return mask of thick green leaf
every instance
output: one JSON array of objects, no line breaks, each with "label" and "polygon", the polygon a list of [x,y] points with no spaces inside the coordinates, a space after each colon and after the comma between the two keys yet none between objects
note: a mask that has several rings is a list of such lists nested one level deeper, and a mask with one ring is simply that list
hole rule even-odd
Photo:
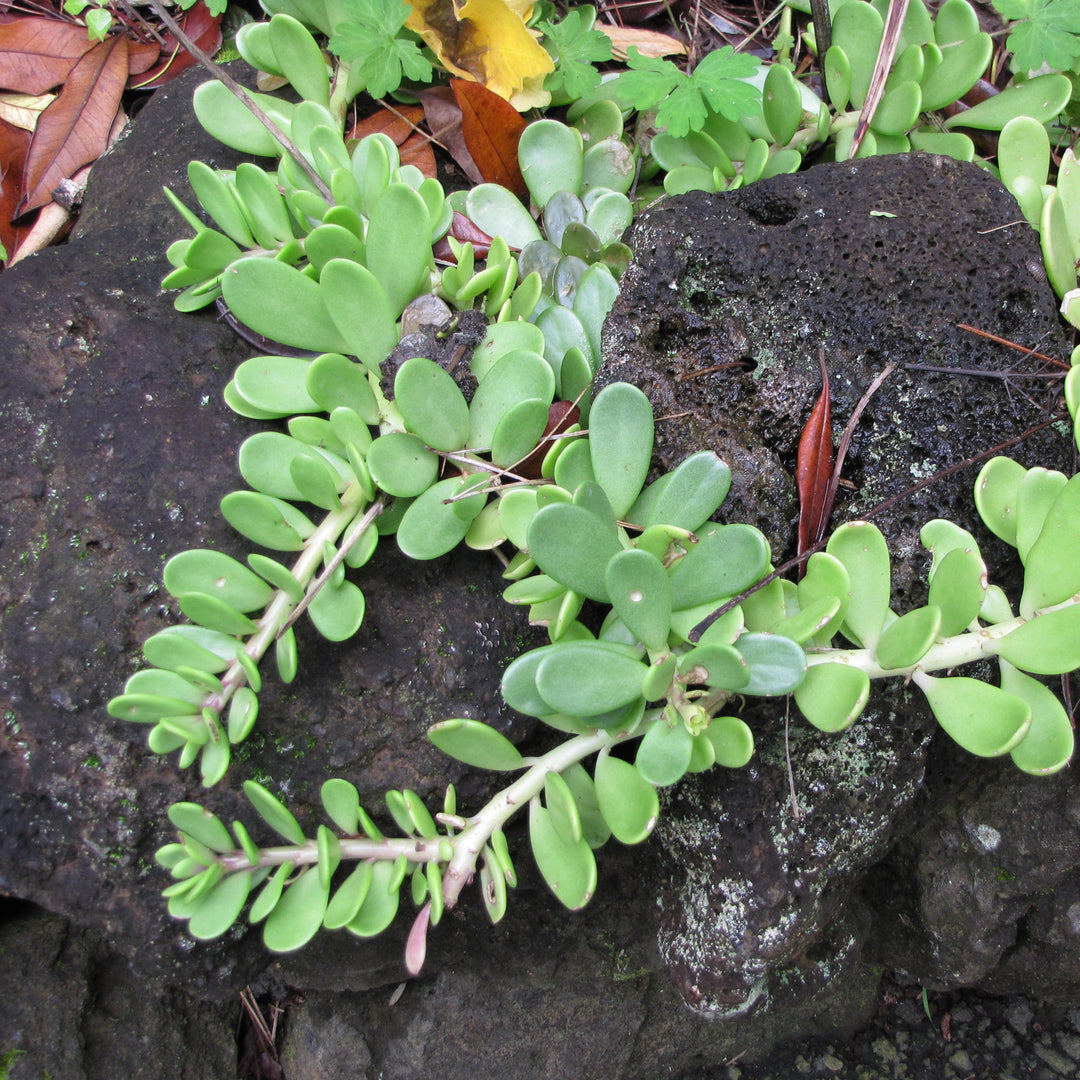
[{"label": "thick green leaf", "polygon": [[[1024,591],[1020,603],[1020,614],[1028,618],[1037,610],[1060,603],[1080,592],[1080,473],[1062,486],[1047,512],[1038,534],[1025,559]],[[1021,515],[1026,511],[1037,517],[1037,497],[1025,500],[1024,495],[1030,488],[1030,474],[1022,480],[1018,496],[1018,539],[1023,522]]]},{"label": "thick green leaf", "polygon": [[232,838],[224,824],[213,814],[197,804],[188,802],[179,802],[171,805],[168,811],[169,820],[177,828],[204,846],[218,852],[230,852],[236,848]]},{"label": "thick green leaf", "polygon": [[651,404],[642,391],[628,383],[612,383],[599,392],[591,407],[589,422],[589,443],[593,473],[597,481],[606,493],[617,518],[623,518],[641,491],[651,460],[653,441],[653,417]]},{"label": "thick green leaf", "polygon": [[280,899],[283,891],[285,882],[292,874],[295,864],[291,861],[287,861],[277,867],[252,904],[248,914],[249,922],[253,924],[260,922],[268,916]]},{"label": "thick green leaf", "polygon": [[197,939],[207,940],[219,937],[231,927],[239,916],[252,887],[253,871],[235,872],[227,876],[207,894],[201,898],[192,913],[188,926],[189,933]]},{"label": "thick green leaf", "polygon": [[290,811],[273,795],[255,781],[249,780],[243,783],[244,793],[253,807],[268,824],[291,844],[304,844],[306,839],[300,825]]},{"label": "thick green leaf", "polygon": [[306,498],[291,475],[292,462],[298,457],[317,457],[328,463],[333,469],[342,488],[353,477],[347,462],[337,456],[307,445],[280,432],[264,431],[251,436],[241,444],[239,455],[239,469],[249,485],[258,491],[275,498],[301,501]]},{"label": "thick green leaf", "polygon": [[579,763],[575,763],[561,774],[574,797],[582,830],[582,836],[593,850],[603,846],[611,835],[610,830],[601,814],[593,780],[585,768]]},{"label": "thick green leaf", "polygon": [[[1043,124],[1057,116],[1069,100],[1072,90],[1068,77],[1059,73],[1041,75],[1022,83],[1017,84],[944,121],[947,128],[960,127],[999,131],[1015,116],[1028,116]],[[924,102],[927,108],[934,108],[926,98],[924,83]],[[986,52],[987,60],[992,50],[992,42]]]},{"label": "thick green leaf", "polygon": [[851,583],[851,596],[842,630],[856,644],[868,649],[874,649],[879,638],[888,612],[891,589],[889,557],[887,545],[880,531],[869,522],[857,521],[844,524],[832,534],[825,550],[844,565]]},{"label": "thick green leaf", "polygon": [[509,664],[504,672],[501,683],[501,689],[504,700],[509,707],[530,716],[543,717],[552,712],[551,706],[539,694],[536,684],[537,669],[544,658],[554,650],[555,646],[551,645],[531,650],[519,656]]},{"label": "thick green leaf", "polygon": [[247,360],[238,367],[234,375],[235,386],[246,402],[262,411],[280,416],[290,416],[301,413],[319,412],[319,404],[308,395],[306,387],[311,360],[280,356],[259,356]]},{"label": "thick green leaf", "polygon": [[324,266],[320,278],[320,298],[329,326],[336,328],[340,345],[307,345],[303,347],[322,351],[354,354],[370,371],[378,374],[380,364],[393,350],[399,341],[398,314],[379,279],[371,269],[349,260],[332,259]]},{"label": "thick green leaf", "polygon": [[479,385],[469,406],[470,420],[469,445],[474,448],[491,447],[495,431],[503,417],[514,406],[525,399],[539,399],[549,406],[554,396],[555,380],[551,368],[542,358],[533,353],[519,351],[505,355],[490,368]]},{"label": "thick green leaf", "polygon": [[[562,191],[577,192],[581,186],[583,169],[583,141],[580,131],[553,119],[544,119],[528,125],[522,133],[518,146],[518,157],[522,173],[533,201],[538,207],[545,208],[556,193]],[[496,235],[478,221],[490,235]]]},{"label": "thick green leaf", "polygon": [[783,636],[765,633],[748,633],[742,635],[734,644],[749,666],[749,681],[739,690],[743,695],[772,696],[790,693],[802,682],[806,672],[806,657],[801,647],[791,639]]},{"label": "thick green leaf", "polygon": [[528,550],[544,573],[584,596],[603,602],[610,602],[606,581],[607,565],[611,558],[622,550],[614,517],[609,508],[606,514],[599,514],[579,504],[554,504],[537,511],[528,528]]},{"label": "thick green leaf", "polygon": [[662,477],[644,491],[627,514],[630,521],[645,527],[666,524],[693,531],[700,529],[722,503],[731,486],[731,468],[713,451],[702,451],[687,458],[671,472]]},{"label": "thick green leaf", "polygon": [[434,485],[437,479],[440,459],[436,454],[426,448],[422,439],[415,435],[403,432],[389,432],[375,439],[367,450],[366,462],[372,478],[379,488],[388,494],[400,497],[408,497],[420,495]]},{"label": "thick green leaf", "polygon": [[938,563],[930,582],[929,604],[938,607],[941,613],[940,636],[947,637],[963,632],[977,617],[987,592],[986,566],[977,550],[956,547],[949,551]]},{"label": "thick green leaf", "polygon": [[1006,661],[1001,661],[1001,688],[1028,704],[1032,714],[1031,725],[1021,742],[1010,751],[1014,764],[1023,771],[1037,775],[1045,775],[1059,771],[1071,760],[1075,746],[1074,732],[1068,715],[1055,694],[1044,684],[1028,676]]},{"label": "thick green leaf", "polygon": [[658,651],[665,647],[670,630],[671,608],[671,588],[668,575],[662,563],[655,555],[643,550],[629,549],[617,552],[609,561],[605,573],[605,584],[612,605],[626,626],[649,650]]},{"label": "thick green leaf", "polygon": [[[243,153],[265,157],[276,157],[283,149],[262,123],[251,112],[224,84],[214,78],[197,87],[193,96],[193,107],[200,124],[218,140]],[[249,96],[288,136],[292,116],[296,106],[278,97],[249,92]]]},{"label": "thick green leaf", "polygon": [[422,357],[416,357],[406,361],[398,370],[394,383],[394,398],[408,428],[435,450],[452,451],[464,448],[468,439],[470,422],[468,405],[456,383],[447,371],[430,360]]},{"label": "thick green leaf", "polygon": [[494,464],[504,468],[509,468],[527,457],[536,447],[543,435],[549,419],[549,403],[541,399],[525,399],[509,408],[498,422],[492,435],[491,459]]},{"label": "thick green leaf", "polygon": [[569,910],[578,910],[586,905],[595,891],[597,878],[596,862],[592,850],[583,837],[574,842],[566,843],[553,822],[550,812],[541,806],[537,798],[530,802],[529,825],[530,845],[538,868],[553,893]]},{"label": "thick green leaf", "polygon": [[646,839],[655,827],[659,812],[659,802],[655,786],[644,778],[634,765],[606,754],[597,760],[594,779],[596,796],[600,811],[613,836],[624,844],[636,844]]},{"label": "thick green leaf", "polygon": [[918,671],[913,679],[924,693],[939,724],[961,747],[978,756],[989,757],[1005,754],[1015,747],[1025,735],[1031,722],[1031,709],[1023,700],[1005,691],[978,680],[964,677],[935,678]]},{"label": "thick green leaf", "polygon": [[203,627],[180,625],[171,627],[148,638],[143,645],[143,654],[147,661],[154,666],[172,670],[178,667],[192,667],[214,673],[224,671],[241,650],[241,644],[233,637]]},{"label": "thick green leaf", "polygon": [[750,671],[745,657],[730,644],[706,643],[692,649],[682,657],[679,663],[680,673],[693,676],[695,682],[705,683],[712,688],[738,691],[749,685]]},{"label": "thick green leaf", "polygon": [[428,738],[442,751],[452,757],[474,767],[500,771],[510,771],[522,767],[523,759],[519,751],[505,735],[488,725],[472,719],[460,718],[440,722],[428,729]]},{"label": "thick green leaf", "polygon": [[1074,604],[1038,616],[993,643],[992,651],[1024,671],[1040,674],[1063,674],[1077,669],[1080,665],[1080,604]]},{"label": "thick green leaf", "polygon": [[450,477],[425,490],[406,510],[397,529],[397,545],[409,557],[420,560],[434,559],[449,552],[463,540],[472,522],[484,507],[488,497],[485,493],[467,494],[472,490],[487,483],[486,474],[476,474],[465,477]]},{"label": "thick green leaf", "polygon": [[975,482],[975,508],[988,529],[997,537],[1016,548],[1016,502],[1021,483],[1027,471],[1022,464],[1018,464],[1010,458],[990,458],[978,473]]},{"label": "thick green leaf", "polygon": [[221,501],[221,513],[233,528],[257,544],[278,551],[297,551],[302,549],[304,541],[316,528],[302,512],[283,500],[258,492],[244,490],[229,493]]},{"label": "thick green leaf", "polygon": [[265,946],[274,952],[288,952],[299,948],[310,940],[322,925],[327,906],[329,890],[320,879],[320,875],[315,868],[310,868],[292,883],[270,913],[265,924],[263,937]]},{"label": "thick green leaf", "polygon": [[362,624],[366,606],[364,594],[360,588],[346,579],[337,586],[328,581],[314,597],[307,610],[308,615],[321,635],[331,641],[343,641],[353,636]]},{"label": "thick green leaf", "polygon": [[716,763],[729,768],[740,768],[747,764],[753,755],[754,741],[752,732],[748,725],[739,718],[728,716],[721,716],[713,719],[703,734],[712,743]]},{"label": "thick green leaf", "polygon": [[849,727],[864,709],[870,692],[870,679],[861,669],[841,663],[824,663],[811,666],[801,684],[794,691],[795,702],[804,715],[815,727],[827,732],[839,732]]},{"label": "thick green leaf", "polygon": [[212,595],[240,611],[247,612],[266,606],[273,594],[266,582],[236,560],[223,553],[206,549],[185,551],[171,558],[166,564],[164,572],[164,585],[173,595],[178,597],[191,592],[199,592]]},{"label": "thick green leaf", "polygon": [[368,894],[372,883],[373,873],[373,864],[369,862],[361,862],[338,888],[329,902],[323,920],[323,926],[328,929],[338,929],[348,924],[355,918]]},{"label": "thick green leaf", "polygon": [[334,778],[323,783],[320,793],[321,801],[326,812],[343,834],[356,835],[359,831],[359,793],[354,785],[343,779]]},{"label": "thick green leaf", "polygon": [[677,782],[689,769],[693,746],[693,737],[681,719],[672,725],[661,715],[646,728],[645,733],[639,744],[634,763],[637,770],[650,783],[659,786],[665,786]]},{"label": "thick green leaf", "polygon": [[332,322],[319,284],[296,269],[278,260],[261,257],[246,257],[233,263],[222,278],[223,295],[233,315],[242,323],[270,340],[292,346],[322,352],[350,352],[347,343]]},{"label": "thick green leaf", "polygon": [[365,238],[367,267],[385,292],[393,315],[397,318],[409,302],[429,288],[428,276],[433,264],[431,249],[431,223],[424,200],[416,191],[404,184],[392,183],[371,213]]},{"label": "thick green leaf", "polygon": [[[993,41],[987,33],[978,32],[950,46],[940,42],[942,58],[940,63],[926,74],[922,81],[922,108],[927,111],[934,111],[960,100],[972,88],[985,70],[993,53]],[[1008,115],[988,125],[994,130],[999,129],[1008,120]],[[953,125],[947,122],[945,126],[978,127],[984,126],[978,122]]]},{"label": "thick green leaf", "polygon": [[207,628],[229,635],[245,635],[256,632],[257,626],[251,619],[217,597],[206,593],[188,592],[178,597],[180,609],[189,620]]},{"label": "thick green leaf", "polygon": [[531,242],[542,238],[539,229],[528,211],[510,191],[496,184],[484,183],[471,188],[466,197],[466,210],[468,218],[491,237],[501,236],[511,248],[521,249]]},{"label": "thick green leaf", "polygon": [[380,419],[375,397],[368,379],[368,369],[339,353],[325,353],[309,363],[306,387],[307,394],[325,411],[330,412],[340,407],[347,407],[360,416],[365,424],[376,424]]},{"label": "thick green leaf", "polygon": [[933,604],[911,610],[890,624],[882,633],[875,650],[878,662],[886,669],[907,669],[918,663],[930,648],[939,635],[941,623],[941,610]]},{"label": "thick green leaf", "polygon": [[309,451],[294,455],[289,463],[289,476],[304,500],[324,510],[335,511],[341,508],[339,494],[344,490],[345,482],[327,463],[325,459],[313,448]]},{"label": "thick green leaf", "polygon": [[567,845],[576,845],[582,841],[583,829],[575,798],[568,784],[558,772],[551,772],[545,777],[544,794],[544,802],[549,815],[549,820],[562,842]]},{"label": "thick green leaf", "polygon": [[535,676],[537,692],[549,707],[548,711],[583,717],[596,716],[629,704],[641,696],[643,681],[648,669],[640,661],[628,656],[619,648],[602,642],[576,641],[555,646],[540,659]]},{"label": "thick green leaf", "polygon": [[228,719],[228,739],[230,743],[235,744],[243,741],[248,735],[254,726],[258,715],[258,697],[250,687],[244,686],[237,689],[230,703]]},{"label": "thick green leaf", "polygon": [[374,937],[383,932],[393,920],[399,907],[399,890],[401,882],[394,883],[395,869],[393,862],[382,861],[374,864],[370,886],[357,913],[346,925],[350,932],[362,938]]},{"label": "thick green leaf", "polygon": [[710,525],[700,531],[699,542],[691,546],[687,555],[673,564],[669,571],[672,587],[672,608],[677,611],[735,596],[756,582],[767,572],[770,555],[768,542],[757,529],[743,524]]}]

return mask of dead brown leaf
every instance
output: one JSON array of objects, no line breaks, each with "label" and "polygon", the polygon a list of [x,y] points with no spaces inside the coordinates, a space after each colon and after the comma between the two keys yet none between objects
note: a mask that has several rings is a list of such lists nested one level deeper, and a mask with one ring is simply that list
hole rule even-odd
[{"label": "dead brown leaf", "polygon": [[462,132],[462,112],[450,87],[434,87],[421,91],[418,95],[424,108],[428,128],[436,140],[446,147],[453,159],[472,182],[478,184],[483,182],[483,176],[470,154]]},{"label": "dead brown leaf", "polygon": [[394,109],[382,108],[357,123],[348,134],[346,138],[359,140],[370,134],[381,132],[391,138],[398,147],[401,164],[413,164],[427,177],[435,177],[437,173],[435,158],[430,139],[416,129],[425,119],[424,107],[417,105],[398,105]]},{"label": "dead brown leaf", "polygon": [[56,94],[44,94],[32,95],[6,91],[0,93],[0,117],[12,124],[31,132],[35,129],[39,115],[55,98]]},{"label": "dead brown leaf", "polygon": [[52,19],[30,17],[19,19],[0,25],[0,87],[29,94],[41,94],[65,82],[73,66],[92,46],[84,27],[62,22]]},{"label": "dead brown leaf", "polygon": [[684,55],[687,51],[685,44],[670,35],[637,27],[615,26],[598,22],[594,27],[607,35],[612,42],[613,56],[619,60],[626,60],[630,46],[635,46],[641,55],[654,58],[677,54]]},{"label": "dead brown leaf", "polygon": [[[165,47],[160,50],[160,58],[144,75],[136,76],[136,69],[132,68],[132,77],[129,81],[129,89],[152,89],[165,84],[196,63],[196,59],[181,46],[171,34],[164,34]],[[221,15],[212,16],[203,0],[199,0],[177,20],[181,28],[203,51],[212,56],[217,53],[222,41],[220,26]]]},{"label": "dead brown leaf", "polygon": [[461,109],[463,138],[470,154],[485,182],[495,183],[507,188],[523,200],[528,200],[528,191],[519,167],[517,157],[518,142],[527,122],[509,102],[478,83],[455,79],[450,79],[450,86]]},{"label": "dead brown leaf", "polygon": [[24,169],[22,196],[15,212],[19,214],[47,203],[60,180],[70,177],[82,166],[93,161],[106,150],[111,127],[118,110],[128,74],[128,40],[122,36],[116,36],[93,46],[76,62],[56,100],[42,113],[32,140]]},{"label": "dead brown leaf", "polygon": [[14,254],[27,230],[27,226],[16,226],[11,223],[21,194],[23,165],[31,138],[29,131],[0,119],[0,241],[10,258]]}]

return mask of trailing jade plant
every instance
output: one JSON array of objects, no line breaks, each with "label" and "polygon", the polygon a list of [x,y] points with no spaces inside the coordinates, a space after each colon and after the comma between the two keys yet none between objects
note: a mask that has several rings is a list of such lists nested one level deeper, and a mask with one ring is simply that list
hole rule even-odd
[{"label": "trailing jade plant", "polygon": [[[200,118],[231,145],[279,159],[273,170],[246,163],[229,173],[193,161],[188,177],[205,217],[170,199],[195,234],[168,249],[181,311],[219,301],[242,331],[279,348],[239,365],[224,398],[242,416],[285,424],[244,441],[238,463],[247,487],[222,499],[222,515],[256,548],[244,564],[216,550],[185,551],[167,562],[163,579],[187,620],[145,641],[146,663],[108,707],[112,716],[147,725],[150,750],[198,767],[208,788],[227,776],[232,751],[257,724],[262,662],[271,651],[283,682],[299,674],[295,620],[307,617],[325,639],[345,642],[363,625],[366,599],[354,576],[387,541],[415,560],[434,560],[461,544],[503,552],[506,602],[524,607],[550,641],[513,659],[501,679],[505,704],[550,728],[546,751],[530,758],[480,717],[447,718],[429,729],[433,744],[467,765],[507,774],[507,784],[480,809],[459,807],[452,786],[434,809],[409,790],[386,792],[384,808],[365,808],[348,778],[327,780],[320,795],[329,822],[308,837],[288,808],[264,786],[248,780],[243,791],[273,843],[186,801],[168,812],[178,838],[159,850],[170,911],[199,939],[220,936],[246,913],[272,950],[298,949],[322,927],[374,937],[394,921],[405,886],[417,911],[406,949],[409,970],[421,969],[427,934],[474,878],[492,921],[501,919],[516,876],[505,827],[521,814],[536,865],[558,899],[575,910],[596,890],[596,851],[610,839],[633,845],[649,837],[660,811],[657,789],[709,768],[740,768],[753,758],[754,734],[740,714],[746,697],[791,697],[810,723],[829,734],[857,722],[875,679],[902,679],[918,687],[947,735],[976,756],[1009,756],[1020,770],[1041,776],[1064,768],[1075,748],[1070,716],[1042,677],[1080,669],[1080,479],[994,457],[980,472],[973,497],[986,527],[1017,550],[1025,581],[1015,603],[992,583],[974,536],[947,520],[928,522],[920,536],[931,557],[928,603],[906,613],[894,609],[887,542],[871,522],[845,523],[808,560],[798,583],[777,577],[767,539],[751,525],[713,521],[731,485],[730,469],[714,452],[695,453],[652,482],[653,410],[641,390],[616,382],[592,397],[603,322],[617,294],[635,174],[664,167],[671,189],[732,186],[799,165],[803,124],[820,141],[834,122],[780,64],[725,102],[716,97],[730,73],[662,89],[666,68],[637,64],[656,78],[613,88],[567,66],[552,85],[589,91],[569,109],[569,126],[547,118],[525,128],[518,151],[531,205],[493,183],[452,195],[399,160],[395,144],[380,134],[346,145],[338,103],[356,92],[367,62],[328,68],[311,31],[335,32],[332,7],[319,5],[308,26],[284,13],[241,37],[249,59],[284,74],[307,99],[294,106],[266,97],[264,107],[295,147],[299,160],[204,88],[196,94]],[[933,23],[915,13],[893,89],[931,109],[962,92],[987,47],[969,22],[965,0],[949,0]],[[650,163],[626,136],[619,94],[643,95],[698,92],[707,107],[697,130],[653,137]],[[839,18],[826,62],[835,107],[858,106],[874,28]],[[398,356],[403,333],[427,324],[448,335],[474,307],[488,323],[481,344],[445,367],[424,356]],[[1002,132],[1015,190],[1044,169],[1038,116]],[[1070,161],[1039,217],[1074,214]],[[870,125],[878,149],[919,141],[905,111],[896,131]],[[459,213],[490,237],[485,257],[451,231]],[[1066,400],[1080,440],[1080,365],[1065,378]],[[952,673],[969,662],[997,660],[997,684]],[[445,238],[456,262],[436,263],[431,245]],[[554,53],[570,64],[570,37]],[[371,5],[345,4],[355,18]]]}]

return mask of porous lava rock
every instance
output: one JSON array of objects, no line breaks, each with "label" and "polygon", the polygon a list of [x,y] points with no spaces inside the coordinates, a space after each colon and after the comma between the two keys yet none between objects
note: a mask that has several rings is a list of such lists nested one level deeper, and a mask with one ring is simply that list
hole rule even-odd
[{"label": "porous lava rock", "polygon": [[[1044,366],[959,327],[963,324],[1064,357],[1069,352],[1042,269],[1037,238],[1017,217],[1013,198],[985,172],[950,159],[913,154],[823,166],[721,196],[694,193],[662,202],[638,218],[631,238],[635,256],[606,327],[601,382],[623,379],[643,387],[657,414],[657,457],[666,467],[705,446],[731,462],[734,487],[720,513],[725,520],[754,522],[770,538],[776,563],[794,555],[796,446],[821,387],[820,356],[828,367],[835,441],[877,376],[887,371],[855,428],[842,475],[853,487],[840,501],[833,523],[871,515],[890,543],[896,609],[924,602],[928,556],[917,536],[925,521],[944,516],[975,532],[998,582],[1015,584],[1015,558],[980,525],[971,488],[978,465],[962,463],[1042,423],[1058,404],[1061,385],[1024,377],[1045,374]],[[659,950],[689,1004],[709,1016],[731,1016],[816,992],[848,965],[865,963],[872,916],[854,886],[910,822],[935,728],[920,693],[892,686],[876,689],[858,724],[840,736],[820,737],[796,714],[787,730],[783,705],[755,704],[744,713],[758,740],[755,762],[735,774],[716,769],[686,779],[670,793],[657,831],[663,868]],[[911,937],[936,946],[935,963],[911,966],[951,986],[978,981],[999,958],[1039,890],[1038,878],[1026,875],[1016,895],[970,888],[975,869],[953,859],[956,840],[938,838],[938,824],[927,828],[904,893],[921,916]],[[1044,821],[1071,822],[1061,805],[1048,817],[1043,806],[1055,785],[990,764],[1002,813],[1020,788],[1038,801],[1020,845],[1033,848]],[[1021,463],[1072,469],[1069,442],[1047,427],[1011,451]],[[1048,874],[1055,882],[1076,864],[1077,829],[1069,823]],[[1047,919],[1059,936],[1068,918]],[[953,814],[994,817],[953,806]],[[950,476],[918,486],[946,468]]]}]

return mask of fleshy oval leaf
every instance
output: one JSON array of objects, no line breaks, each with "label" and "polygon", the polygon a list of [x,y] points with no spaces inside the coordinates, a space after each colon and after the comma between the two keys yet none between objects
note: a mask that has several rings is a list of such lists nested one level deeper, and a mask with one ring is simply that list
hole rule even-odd
[{"label": "fleshy oval leaf", "polygon": [[634,765],[623,760],[606,755],[599,758],[596,764],[594,780],[597,802],[604,820],[614,837],[624,844],[639,844],[648,837],[655,826],[659,813],[659,801],[656,788],[644,778]]},{"label": "fleshy oval leaf", "polygon": [[499,771],[511,771],[523,766],[523,757],[516,747],[505,735],[488,725],[468,718],[458,718],[440,722],[428,729],[428,738],[441,750],[448,755],[473,767]]},{"label": "fleshy oval leaf", "polygon": [[842,732],[855,721],[865,707],[870,691],[870,679],[860,668],[840,663],[824,663],[811,666],[802,682],[794,691],[795,701],[803,715],[818,729],[827,732]]}]

